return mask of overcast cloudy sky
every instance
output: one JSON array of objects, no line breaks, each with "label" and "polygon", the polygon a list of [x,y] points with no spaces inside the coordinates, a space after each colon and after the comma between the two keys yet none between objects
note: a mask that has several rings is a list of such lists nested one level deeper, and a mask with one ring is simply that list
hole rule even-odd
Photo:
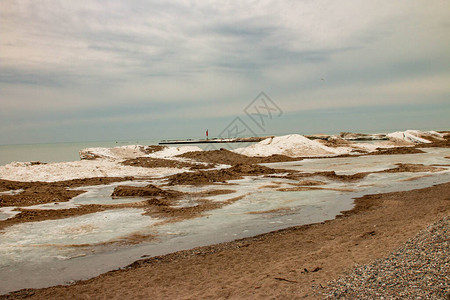
[{"label": "overcast cloudy sky", "polygon": [[430,129],[450,129],[450,1],[242,1],[110,1],[0,0],[0,144],[72,141],[163,138],[201,136],[208,127],[211,135],[217,135],[237,115],[246,121],[243,109],[263,90],[284,111],[283,115],[267,123],[265,133],[292,133],[335,132],[358,129],[365,132],[405,128]]}]

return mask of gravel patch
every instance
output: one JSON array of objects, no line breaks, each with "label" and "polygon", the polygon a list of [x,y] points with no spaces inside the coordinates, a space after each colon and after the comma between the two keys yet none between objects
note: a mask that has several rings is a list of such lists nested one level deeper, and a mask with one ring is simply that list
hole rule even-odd
[{"label": "gravel patch", "polygon": [[371,264],[360,266],[335,281],[330,282],[325,289],[325,296],[329,299],[450,299],[450,232],[449,228],[450,222],[450,216],[447,216],[426,228],[400,248],[386,258],[377,260]]}]

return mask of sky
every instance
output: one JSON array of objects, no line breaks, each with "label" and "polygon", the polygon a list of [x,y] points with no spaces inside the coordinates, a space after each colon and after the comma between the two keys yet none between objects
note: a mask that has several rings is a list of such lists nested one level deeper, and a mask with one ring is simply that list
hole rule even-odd
[{"label": "sky", "polygon": [[[282,1],[164,1],[142,0],[112,1],[0,0],[0,144],[202,137],[208,128],[210,136],[221,136],[237,122],[256,135],[295,133],[334,133],[342,131],[379,132],[403,129],[450,130],[450,1],[312,1],[308,0]],[[260,107],[259,115],[249,110]]]}]

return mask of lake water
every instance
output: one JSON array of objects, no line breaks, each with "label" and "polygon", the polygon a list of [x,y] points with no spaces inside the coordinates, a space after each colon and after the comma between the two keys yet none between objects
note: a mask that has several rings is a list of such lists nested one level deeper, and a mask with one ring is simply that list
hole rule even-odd
[{"label": "lake water", "polygon": [[[49,163],[53,162],[76,161],[80,160],[79,151],[86,148],[100,147],[104,147],[108,148],[113,147],[118,147],[128,145],[157,145],[161,139],[155,140],[141,140],[119,141],[108,141],[86,142],[37,144],[0,145],[0,166],[8,164],[14,161],[17,162],[24,162],[37,161]],[[189,146],[196,146],[205,150],[224,148],[229,149],[233,149],[247,146],[253,143],[228,143],[223,144],[189,144]],[[188,146],[187,145],[168,145],[171,146]]]},{"label": "lake water", "polygon": [[14,161],[27,162],[31,161],[52,162],[75,161],[80,159],[79,154],[79,150],[92,147],[114,147],[134,144],[149,145],[153,145],[158,144],[159,140],[141,140],[137,141],[108,141],[86,142],[60,143],[38,144],[3,145],[0,145],[0,165],[8,164]]}]

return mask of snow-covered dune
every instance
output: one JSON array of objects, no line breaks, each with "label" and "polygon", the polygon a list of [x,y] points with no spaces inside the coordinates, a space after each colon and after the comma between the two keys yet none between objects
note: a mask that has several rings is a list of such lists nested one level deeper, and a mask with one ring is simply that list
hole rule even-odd
[{"label": "snow-covered dune", "polygon": [[168,147],[163,147],[158,151],[154,151],[149,153],[148,149],[154,146],[130,145],[126,145],[128,146],[123,146],[111,148],[88,148],[84,149],[79,152],[81,159],[97,159],[97,158],[113,160],[120,160],[133,159],[139,157],[169,158],[173,158],[178,155],[188,152],[193,151],[202,151],[202,149],[198,147],[194,146]]},{"label": "snow-covered dune", "polygon": [[154,152],[150,154],[146,155],[146,156],[150,157],[159,158],[173,159],[178,155],[185,154],[183,153],[190,152],[199,151],[203,151],[202,149],[196,146],[183,146],[179,147],[166,147],[160,151]]},{"label": "snow-covered dune", "polygon": [[148,168],[123,165],[122,161],[139,157],[147,157],[181,159],[174,156],[191,151],[202,151],[199,147],[190,146],[176,147],[164,147],[157,151],[150,153],[148,147],[139,145],[124,146],[111,148],[88,148],[80,151],[80,155],[81,161],[51,163],[45,164],[35,164],[27,162],[13,162],[4,166],[0,166],[0,179],[23,181],[45,181],[49,182],[82,178],[101,177],[121,177],[125,176],[146,177],[162,177],[181,172],[187,171],[187,169],[179,168]]},{"label": "snow-covered dune", "polygon": [[23,181],[46,181],[48,182],[83,178],[102,177],[121,177],[126,176],[147,177],[161,177],[185,171],[184,169],[166,168],[148,168],[129,166],[125,166],[117,162],[105,159],[99,159],[95,160],[85,160],[70,162],[65,162],[42,164],[34,165],[27,163],[14,162],[4,166],[0,166],[0,179]]},{"label": "snow-covered dune", "polygon": [[97,147],[95,148],[87,148],[79,151],[80,157],[82,159],[92,159],[99,158],[117,160],[130,159],[147,155],[144,151],[144,146],[140,145],[128,145],[124,146],[110,148]]},{"label": "snow-covered dune", "polygon": [[266,139],[256,144],[243,148],[236,149],[235,152],[249,156],[268,156],[276,154],[284,155],[294,157],[304,156],[309,157],[328,155],[330,156],[340,154],[348,153],[351,149],[344,147],[333,148],[326,146],[319,142],[314,140],[311,140],[301,135],[296,134],[287,135]]},{"label": "snow-covered dune", "polygon": [[391,139],[393,139],[402,140],[411,143],[431,143],[433,138],[434,139],[442,139],[444,135],[435,131],[427,131],[412,130],[408,130],[404,131],[401,131],[393,132],[386,135]]}]

